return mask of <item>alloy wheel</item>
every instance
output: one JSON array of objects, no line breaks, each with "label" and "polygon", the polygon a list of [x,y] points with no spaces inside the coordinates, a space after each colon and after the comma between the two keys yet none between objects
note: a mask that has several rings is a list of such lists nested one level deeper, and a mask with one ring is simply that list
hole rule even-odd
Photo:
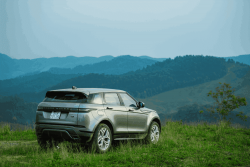
[{"label": "alloy wheel", "polygon": [[150,133],[151,141],[152,143],[156,143],[158,141],[159,137],[159,129],[157,125],[153,125],[151,129],[151,135]]},{"label": "alloy wheel", "polygon": [[100,149],[104,151],[109,147],[110,143],[110,135],[108,130],[106,129],[108,128],[102,127],[99,132],[98,135],[98,145]]}]

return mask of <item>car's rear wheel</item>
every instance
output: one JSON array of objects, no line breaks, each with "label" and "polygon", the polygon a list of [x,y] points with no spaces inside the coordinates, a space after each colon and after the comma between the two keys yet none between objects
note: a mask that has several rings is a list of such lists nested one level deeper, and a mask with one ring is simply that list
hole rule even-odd
[{"label": "car's rear wheel", "polygon": [[145,138],[146,143],[150,143],[155,144],[158,142],[160,135],[160,128],[158,123],[154,121],[153,121],[150,126],[148,132],[148,134]]},{"label": "car's rear wheel", "polygon": [[105,124],[101,123],[102,124],[99,124],[90,143],[89,149],[90,147],[91,151],[96,151],[100,153],[105,153],[111,148],[112,142],[112,133],[109,127]]}]

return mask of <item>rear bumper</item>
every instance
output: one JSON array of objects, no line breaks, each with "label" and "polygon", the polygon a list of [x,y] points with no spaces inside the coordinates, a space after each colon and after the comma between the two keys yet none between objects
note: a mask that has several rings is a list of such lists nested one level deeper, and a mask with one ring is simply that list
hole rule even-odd
[{"label": "rear bumper", "polygon": [[86,128],[77,127],[73,126],[63,125],[43,124],[36,124],[36,129],[35,127],[37,138],[42,139],[46,139],[62,140],[74,142],[84,143],[88,142],[92,139],[93,133],[93,132],[86,131],[85,132]]}]

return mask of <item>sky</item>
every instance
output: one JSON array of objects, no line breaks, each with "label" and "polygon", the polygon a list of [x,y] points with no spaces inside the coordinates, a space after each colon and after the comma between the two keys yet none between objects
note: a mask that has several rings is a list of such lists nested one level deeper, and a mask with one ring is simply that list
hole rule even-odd
[{"label": "sky", "polygon": [[144,55],[157,58],[173,58],[177,56],[192,55],[206,55],[220,57],[226,57],[250,54],[250,0],[113,0],[43,0],[36,1],[32,0],[0,0],[0,53],[4,54],[16,59],[26,59],[58,57],[74,56],[79,57],[87,56],[98,57],[108,55],[116,57],[121,55],[144,56]]}]

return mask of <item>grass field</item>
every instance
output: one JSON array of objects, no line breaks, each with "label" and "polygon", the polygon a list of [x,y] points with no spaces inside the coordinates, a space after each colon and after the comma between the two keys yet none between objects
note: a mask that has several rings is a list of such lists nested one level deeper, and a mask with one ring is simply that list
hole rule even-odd
[{"label": "grass field", "polygon": [[245,166],[250,165],[250,130],[236,125],[229,126],[222,122],[218,124],[209,124],[202,122],[191,124],[187,124],[180,121],[175,122],[167,119],[163,126],[159,141],[156,145],[151,144],[147,145],[140,140],[132,140],[115,142],[109,152],[105,154],[100,154],[89,152],[85,148],[75,144],[64,142],[59,145],[60,149],[54,148],[42,151],[37,143],[34,129],[18,130],[10,131],[10,125],[2,126],[0,130],[0,166],[8,167],[19,166],[30,166],[59,167],[98,166],[102,167],[131,166],[140,167],[153,166],[158,167],[162,166],[187,167],[218,167]]}]

